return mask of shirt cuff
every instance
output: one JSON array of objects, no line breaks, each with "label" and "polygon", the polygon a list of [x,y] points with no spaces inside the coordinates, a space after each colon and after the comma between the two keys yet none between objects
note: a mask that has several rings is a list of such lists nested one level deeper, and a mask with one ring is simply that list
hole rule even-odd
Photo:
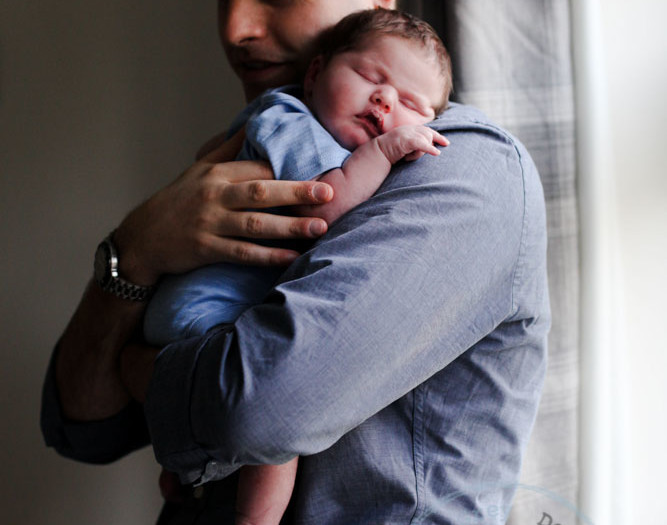
[{"label": "shirt cuff", "polygon": [[167,469],[178,474],[182,483],[200,484],[211,480],[224,478],[236,470],[238,466],[226,466],[219,463],[197,442],[192,432],[191,410],[190,403],[194,375],[202,348],[215,336],[224,337],[224,331],[231,331],[231,324],[209,331],[204,337],[191,338],[166,346],[157,357],[144,408],[146,420],[157,460]]},{"label": "shirt cuff", "polygon": [[94,421],[74,421],[66,419],[63,414],[56,383],[55,374],[56,348],[49,363],[43,389],[40,422],[42,432],[47,446],[52,447],[63,456],[88,463],[106,464],[116,460],[149,443],[149,439],[142,408],[138,403],[132,402],[119,413],[106,419]]}]

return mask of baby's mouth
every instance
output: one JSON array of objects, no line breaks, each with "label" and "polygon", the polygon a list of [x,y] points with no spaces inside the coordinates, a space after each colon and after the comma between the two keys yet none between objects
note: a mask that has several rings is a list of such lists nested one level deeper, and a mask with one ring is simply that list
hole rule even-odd
[{"label": "baby's mouth", "polygon": [[371,110],[359,116],[361,121],[364,128],[367,132],[371,138],[377,137],[383,133],[383,115],[377,111]]}]

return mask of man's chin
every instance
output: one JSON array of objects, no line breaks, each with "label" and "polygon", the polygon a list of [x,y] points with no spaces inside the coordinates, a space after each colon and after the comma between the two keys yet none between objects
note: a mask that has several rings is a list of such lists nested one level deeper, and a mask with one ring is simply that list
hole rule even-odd
[{"label": "man's chin", "polygon": [[293,71],[283,68],[279,71],[277,67],[276,70],[271,72],[253,72],[253,74],[247,74],[239,75],[242,83],[246,99],[248,102],[259,96],[268,89],[279,87],[285,85],[292,84],[300,82]]}]

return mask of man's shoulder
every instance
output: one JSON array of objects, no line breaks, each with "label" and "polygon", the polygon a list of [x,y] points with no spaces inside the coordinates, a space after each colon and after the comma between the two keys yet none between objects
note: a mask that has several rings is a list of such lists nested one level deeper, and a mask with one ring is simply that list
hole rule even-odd
[{"label": "man's shoulder", "polygon": [[441,132],[451,132],[456,131],[488,134],[496,136],[510,142],[518,142],[518,140],[507,131],[490,119],[484,112],[477,108],[469,105],[451,102],[446,110],[441,113],[436,119],[429,123],[429,127]]},{"label": "man's shoulder", "polygon": [[[413,163],[403,163],[394,170],[394,174],[382,188],[392,195],[391,190],[398,190],[397,195],[403,195],[402,190],[409,190],[412,201],[421,196],[421,208],[427,203],[435,203],[435,214],[444,209],[459,209],[468,205],[477,210],[484,210],[488,228],[497,230],[497,236],[520,234],[523,230],[525,219],[531,221],[530,236],[543,237],[544,233],[541,229],[544,222],[544,198],[539,173],[529,153],[520,141],[509,132],[496,124],[481,111],[473,107],[459,104],[453,105],[429,125],[450,139],[450,145],[442,149],[439,156],[425,156]],[[482,216],[476,212],[480,222]]]},{"label": "man's shoulder", "polygon": [[491,120],[485,113],[475,107],[457,103],[451,103],[447,109],[428,125],[434,129],[447,136],[456,148],[446,147],[447,154],[452,161],[463,166],[467,169],[471,161],[488,172],[502,173],[504,171],[510,173],[520,172],[525,177],[540,179],[532,158],[527,150],[520,140],[510,132]]}]

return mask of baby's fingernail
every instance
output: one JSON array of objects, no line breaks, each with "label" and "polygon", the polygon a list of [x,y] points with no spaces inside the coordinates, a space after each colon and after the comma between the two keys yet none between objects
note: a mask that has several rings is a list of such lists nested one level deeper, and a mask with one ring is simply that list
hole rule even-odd
[{"label": "baby's fingernail", "polygon": [[326,201],[330,199],[331,193],[331,187],[325,184],[318,184],[313,187],[312,193],[315,199],[319,201]]}]

